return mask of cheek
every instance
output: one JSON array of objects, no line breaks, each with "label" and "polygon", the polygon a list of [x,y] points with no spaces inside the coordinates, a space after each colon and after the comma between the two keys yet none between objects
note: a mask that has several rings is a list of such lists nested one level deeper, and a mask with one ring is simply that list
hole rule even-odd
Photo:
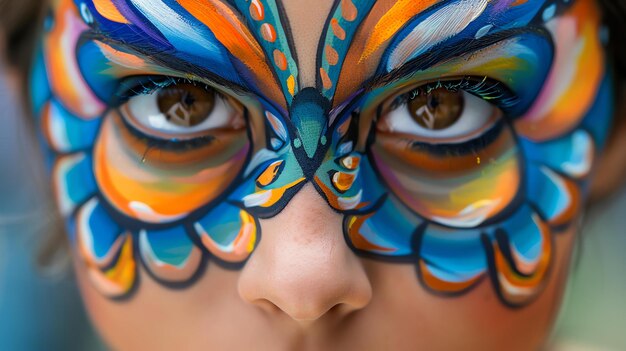
[{"label": "cheek", "polygon": [[[502,304],[486,279],[467,294],[451,298],[436,295],[415,283],[415,267],[410,265],[398,265],[369,260],[362,261],[374,291],[372,300],[366,308],[358,312],[358,317],[347,320],[333,334],[333,347],[337,349],[415,349],[512,350],[526,350],[539,349],[547,339],[558,311],[569,270],[569,265],[576,234],[572,229],[558,235],[555,240],[555,258],[545,291],[533,303],[522,309],[511,309]],[[237,283],[240,278],[239,272],[225,270],[214,265],[191,287],[181,291],[166,289],[141,273],[142,287],[128,301],[112,301],[94,289],[87,276],[81,260],[75,260],[75,267],[82,296],[92,321],[108,345],[115,349],[197,349],[268,348],[285,339],[289,329],[267,324],[267,318],[250,305],[243,302],[237,293]]]},{"label": "cheek", "polygon": [[[239,272],[221,269],[214,265],[209,266],[203,277],[184,290],[169,289],[156,282],[141,268],[138,279],[142,287],[123,300],[111,300],[94,287],[80,258],[75,255],[74,266],[81,294],[91,320],[107,345],[113,350],[167,350],[182,349],[189,350],[212,349],[232,349],[237,343],[232,340],[247,339],[237,335],[243,330],[250,332],[261,330],[265,325],[258,314],[250,313],[250,307],[243,304],[237,295],[236,285]],[[245,349],[243,344],[234,349]],[[259,333],[258,337],[262,339],[263,335]]]},{"label": "cheek", "polygon": [[237,135],[226,135],[216,142],[194,150],[179,152],[160,149],[130,134],[120,122],[120,117],[113,113],[105,120],[94,150],[94,171],[99,188],[113,206],[127,216],[149,223],[162,223],[182,218],[202,206],[211,203],[229,186],[240,172],[246,159],[249,148],[249,144],[243,132]]},{"label": "cheek", "polygon": [[425,150],[410,150],[398,137],[379,135],[376,143],[372,147],[372,152],[377,169],[390,190],[400,198],[405,205],[426,219],[454,227],[472,227],[496,215],[509,206],[517,194],[521,183],[520,155],[515,143],[512,130],[505,126],[499,136],[488,146],[475,151],[461,154],[434,154]]},{"label": "cheek", "polygon": [[364,339],[360,333],[365,327],[375,340],[379,337],[383,340],[385,335],[394,334],[392,344],[379,344],[380,348],[448,350],[452,349],[467,350],[536,350],[541,348],[548,338],[559,309],[569,273],[571,256],[575,243],[576,230],[570,229],[558,235],[555,239],[555,258],[549,273],[545,290],[530,304],[521,309],[514,309],[504,306],[492,288],[490,280],[486,279],[462,296],[447,297],[434,294],[415,283],[415,268],[408,266],[383,264],[378,262],[366,261],[366,268],[370,276],[375,293],[369,311],[348,330],[351,336],[350,341],[339,345],[345,348],[372,347],[371,339]]}]

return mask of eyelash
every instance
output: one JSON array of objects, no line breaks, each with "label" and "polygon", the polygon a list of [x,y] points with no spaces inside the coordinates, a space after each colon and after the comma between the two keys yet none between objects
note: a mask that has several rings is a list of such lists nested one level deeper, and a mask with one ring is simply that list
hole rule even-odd
[{"label": "eyelash", "polygon": [[497,122],[487,131],[477,138],[456,144],[431,144],[408,139],[403,139],[402,142],[407,144],[407,149],[413,151],[428,152],[428,153],[439,156],[463,156],[471,154],[476,154],[496,140],[501,133],[505,126],[505,121],[501,119],[501,120]]},{"label": "eyelash", "polygon": [[426,95],[435,89],[444,88],[452,92],[465,91],[475,95],[490,103],[492,103],[502,110],[507,116],[507,112],[512,110],[519,102],[518,96],[498,81],[486,77],[480,77],[466,76],[461,79],[451,80],[438,80],[418,87],[408,92],[397,97],[390,105],[390,109],[394,110],[407,103],[416,97],[422,95]]},{"label": "eyelash", "polygon": [[[148,95],[154,93],[160,89],[171,87],[181,84],[196,84],[202,87],[208,91],[213,91],[219,98],[224,98],[223,94],[207,85],[193,80],[183,78],[166,76],[152,77],[154,76],[143,76],[139,77],[131,77],[121,81],[113,102],[110,107],[118,108],[133,97],[140,95]],[[191,139],[182,140],[172,139],[163,139],[154,137],[141,132],[128,123],[125,118],[120,118],[127,130],[135,137],[143,141],[147,144],[143,157],[144,162],[151,149],[155,148],[161,150],[175,151],[182,152],[198,148],[210,144],[215,141],[216,137],[208,135]]]},{"label": "eyelash", "polygon": [[[390,109],[394,110],[407,103],[419,95],[428,94],[435,89],[444,88],[454,92],[463,90],[473,94],[497,106],[505,112],[513,108],[518,102],[518,97],[499,82],[486,77],[466,77],[456,80],[440,80],[423,85],[397,97],[390,105]],[[198,84],[211,91],[223,98],[223,94],[207,85],[188,79],[168,76],[154,77],[149,76],[127,78],[121,82],[116,95],[116,102],[112,107],[118,107],[134,96],[151,94],[161,89],[174,86],[181,83],[190,84]],[[464,155],[478,152],[496,138],[502,130],[503,122],[499,122],[478,138],[459,144],[441,144],[433,145],[412,140],[403,140],[411,150],[422,150],[439,155]],[[123,122],[128,130],[136,137],[147,142],[147,146],[144,159],[152,148],[157,148],[163,150],[184,151],[208,145],[216,139],[212,136],[205,136],[194,139],[179,141],[175,139],[159,139],[145,134],[135,129],[122,118]]]},{"label": "eyelash", "polygon": [[153,148],[157,148],[161,150],[176,151],[182,152],[198,148],[210,144],[215,141],[216,137],[208,135],[187,140],[167,139],[160,139],[143,133],[132,126],[127,122],[125,118],[121,118],[122,121],[126,129],[136,138],[143,141],[147,144],[147,151]]},{"label": "eyelash", "polygon": [[[507,117],[507,112],[513,109],[519,101],[518,96],[498,81],[485,77],[478,77],[466,76],[461,79],[453,80],[440,80],[422,85],[395,98],[388,108],[392,111],[406,104],[417,96],[428,94],[436,89],[444,88],[452,92],[457,92],[462,90],[475,95],[496,106],[504,112],[503,117]],[[436,144],[426,143],[410,139],[402,139],[401,142],[405,144],[407,149],[413,151],[421,151],[440,156],[462,156],[472,154],[476,154],[494,141],[501,133],[506,123],[505,118],[503,118],[483,134],[475,139],[460,143]]]},{"label": "eyelash", "polygon": [[160,76],[156,77],[152,76],[142,76],[138,77],[132,77],[122,80],[115,96],[116,100],[112,105],[113,107],[117,107],[125,102],[132,97],[140,95],[148,95],[154,93],[160,89],[162,89],[175,86],[179,84],[191,84],[202,87],[207,91],[213,91],[219,98],[224,98],[223,94],[217,90],[203,83],[193,80],[184,78],[167,76]]}]

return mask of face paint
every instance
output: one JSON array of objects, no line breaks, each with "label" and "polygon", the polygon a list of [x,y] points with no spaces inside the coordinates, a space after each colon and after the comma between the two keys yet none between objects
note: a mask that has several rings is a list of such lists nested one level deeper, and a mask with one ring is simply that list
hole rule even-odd
[{"label": "face paint", "polygon": [[439,1],[337,1],[326,23],[318,50],[316,87],[302,87],[289,26],[281,4],[271,1],[102,0],[57,0],[47,19],[32,77],[32,99],[51,168],[55,195],[72,240],[98,290],[113,298],[127,297],[136,285],[139,262],[154,279],[169,287],[185,287],[199,277],[209,260],[239,268],[252,253],[260,237],[259,219],[275,217],[304,185],[311,182],[332,208],[344,215],[344,229],[348,244],[361,255],[415,265],[420,281],[431,291],[448,295],[463,293],[488,276],[505,304],[518,307],[531,301],[544,288],[553,258],[553,237],[573,222],[583,202],[594,158],[604,143],[612,112],[610,73],[605,70],[598,9],[591,0],[522,2],[477,0]]}]

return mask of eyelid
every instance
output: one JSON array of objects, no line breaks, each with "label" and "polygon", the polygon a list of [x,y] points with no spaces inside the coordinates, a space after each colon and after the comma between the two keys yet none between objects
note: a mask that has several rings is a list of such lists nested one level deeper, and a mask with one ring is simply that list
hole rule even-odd
[{"label": "eyelid", "polygon": [[[381,112],[389,111],[394,102],[397,104],[398,99],[405,99],[416,91],[421,89],[432,90],[439,88],[445,88],[451,91],[458,91],[463,90],[497,106],[507,115],[512,118],[519,117],[510,115],[510,111],[514,110],[519,99],[516,93],[503,83],[499,81],[486,76],[481,77],[475,76],[452,76],[432,80],[406,84],[406,88],[400,90],[400,92],[391,95],[384,100]],[[402,104],[394,106],[396,107],[401,106]],[[407,101],[400,101],[405,103]]]},{"label": "eyelid", "polygon": [[143,94],[150,94],[155,92],[159,89],[170,87],[180,84],[195,84],[199,86],[203,86],[212,91],[219,97],[228,101],[234,100],[236,106],[240,106],[245,110],[255,109],[255,105],[250,101],[258,99],[257,95],[252,95],[248,98],[229,90],[225,87],[215,85],[205,81],[197,79],[165,75],[138,75],[126,77],[120,80],[114,94],[108,104],[109,108],[118,108],[135,96]]},{"label": "eyelid", "polygon": [[[200,135],[189,138],[182,139],[178,137],[161,137],[147,133],[131,123],[125,116],[132,116],[133,114],[129,109],[128,104],[136,97],[155,94],[158,90],[173,87],[179,84],[195,84],[206,87],[207,91],[216,94],[216,99],[223,100],[222,104],[227,104],[235,110],[246,120],[246,107],[241,101],[219,90],[219,89],[204,83],[184,78],[168,76],[147,76],[134,76],[126,78],[120,82],[116,95],[116,102],[110,106],[119,110],[121,121],[128,131],[137,138],[148,141],[151,147],[156,147],[173,151],[183,151],[208,145],[217,138],[213,135]],[[228,131],[217,128],[220,134],[228,133]]]},{"label": "eyelid", "polygon": [[132,55],[150,63],[159,68],[157,72],[170,76],[186,79],[191,79],[215,87],[224,91],[229,91],[238,94],[251,94],[252,92],[247,88],[241,85],[241,83],[226,79],[211,71],[186,63],[178,66],[174,63],[180,62],[176,58],[170,55],[168,50],[164,50],[156,51],[139,47],[113,38],[101,31],[93,29],[89,29],[81,35],[81,40],[91,40],[95,42],[101,42],[120,52]]},{"label": "eyelid", "polygon": [[200,86],[203,86],[214,91],[220,95],[224,94],[221,89],[212,85],[199,81],[186,78],[171,76],[161,76],[147,75],[145,76],[134,76],[125,78],[120,81],[115,97],[115,103],[120,104],[137,95],[147,95],[156,92],[157,90],[177,85],[178,84],[196,84]]},{"label": "eyelid", "polygon": [[125,130],[136,138],[147,141],[150,147],[154,147],[165,150],[176,151],[186,151],[192,148],[197,148],[211,144],[215,140],[215,136],[209,135],[203,136],[187,140],[181,142],[177,140],[158,138],[144,133],[130,124],[121,114],[119,117],[121,123],[125,126]]}]

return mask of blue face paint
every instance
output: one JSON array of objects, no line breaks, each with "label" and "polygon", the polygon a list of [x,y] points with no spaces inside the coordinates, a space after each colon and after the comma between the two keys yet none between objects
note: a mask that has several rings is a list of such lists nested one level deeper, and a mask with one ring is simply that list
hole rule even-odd
[{"label": "blue face paint", "polygon": [[[461,294],[488,277],[505,304],[521,307],[543,291],[553,259],[552,236],[570,225],[579,212],[595,155],[604,144],[612,112],[610,73],[604,71],[603,49],[598,42],[599,16],[594,4],[585,0],[570,3],[547,1],[524,2],[475,0],[417,2],[337,1],[326,23],[318,49],[316,87],[302,88],[288,20],[279,1],[206,2],[157,0],[111,1],[107,11],[93,1],[62,1],[54,6],[33,71],[31,96],[45,146],[49,153],[56,195],[71,237],[95,284],[104,294],[116,298],[129,296],[135,287],[139,261],[154,279],[169,287],[185,287],[199,277],[208,261],[239,268],[253,251],[260,237],[259,219],[276,216],[305,184],[312,184],[333,209],[344,216],[343,230],[348,244],[360,255],[415,265],[419,279],[429,290],[447,295]],[[571,85],[560,84],[559,79],[572,79]],[[580,46],[588,56],[572,52]]]}]

